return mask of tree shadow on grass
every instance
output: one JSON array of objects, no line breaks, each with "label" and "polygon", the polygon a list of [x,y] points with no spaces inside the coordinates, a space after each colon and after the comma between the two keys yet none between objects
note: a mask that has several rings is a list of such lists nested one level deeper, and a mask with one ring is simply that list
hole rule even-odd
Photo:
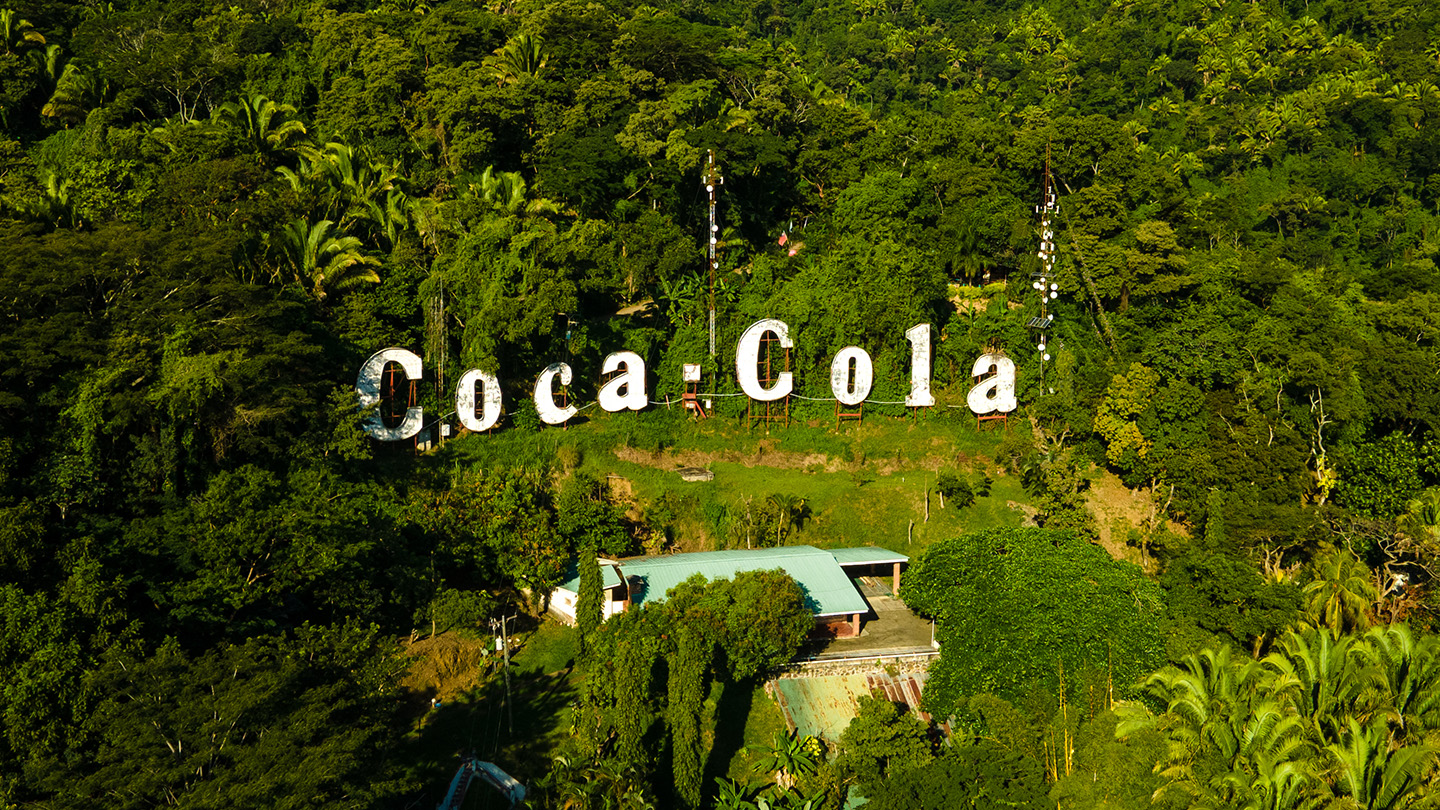
[{"label": "tree shadow on grass", "polygon": [[[441,802],[457,769],[466,753],[495,764],[529,788],[549,770],[553,749],[569,733],[570,717],[569,708],[576,698],[570,669],[549,673],[521,673],[512,668],[509,702],[503,672],[497,664],[478,687],[425,713],[418,728],[407,736],[397,755],[406,761],[408,774],[424,786],[408,806],[420,807]],[[492,791],[481,782],[471,792],[487,798],[475,806],[505,807],[505,799],[494,793],[495,802],[489,802]]]},{"label": "tree shadow on grass", "polygon": [[732,760],[745,746],[745,731],[754,700],[755,686],[754,682],[746,682],[721,684],[720,694],[715,706],[713,744],[706,761],[703,783],[703,789],[707,802],[712,799],[716,779],[726,777]]}]

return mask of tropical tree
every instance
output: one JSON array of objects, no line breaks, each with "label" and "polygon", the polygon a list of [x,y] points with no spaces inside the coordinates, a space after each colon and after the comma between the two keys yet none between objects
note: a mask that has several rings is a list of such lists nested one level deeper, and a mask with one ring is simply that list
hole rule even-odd
[{"label": "tropical tree", "polygon": [[529,198],[528,185],[519,172],[496,172],[493,166],[488,166],[479,177],[467,176],[461,179],[471,193],[491,212],[505,216],[520,217],[531,217],[559,213],[559,205],[545,198]]},{"label": "tropical tree", "polygon": [[1418,550],[1422,550],[1430,556],[1440,552],[1440,488],[1429,488],[1408,503],[1405,511],[1399,518],[1399,529],[1408,536],[1416,545]]},{"label": "tropical tree", "polygon": [[842,753],[838,761],[865,795],[874,796],[882,792],[886,780],[904,772],[924,767],[934,759],[924,723],[904,708],[878,694],[861,696],[858,702],[857,714],[842,733],[840,741]]},{"label": "tropical tree", "polygon": [[546,805],[567,810],[653,810],[655,805],[647,790],[643,774],[634,768],[625,767],[610,761],[591,762],[584,757],[569,755],[556,756],[547,774],[536,786],[539,794],[547,800]]},{"label": "tropical tree", "polygon": [[22,19],[14,9],[0,8],[0,47],[4,47],[4,54],[10,54],[45,45],[47,40],[28,20]]},{"label": "tropical tree", "polygon": [[1128,683],[1163,661],[1158,617],[1164,609],[1159,588],[1133,564],[1120,562],[1073,532],[1030,528],[980,531],[932,544],[912,564],[901,584],[901,598],[919,614],[934,618],[943,654],[933,666],[922,697],[926,710],[940,717],[955,714],[964,696],[989,692],[1011,700],[1027,693],[1038,684],[1056,694],[1063,688],[1064,675],[1093,670],[1108,671],[1116,684]]},{"label": "tropical tree", "polygon": [[580,633],[579,643],[582,654],[588,651],[591,636],[603,621],[603,610],[602,601],[604,597],[602,572],[597,557],[599,548],[592,542],[587,542],[582,548],[578,560],[580,580],[576,608],[576,626]]},{"label": "tropical tree", "polygon": [[775,546],[782,545],[784,533],[795,528],[803,513],[805,505],[804,499],[794,495],[777,493],[768,497],[767,502],[774,515],[775,523]]},{"label": "tropical tree", "polygon": [[375,269],[379,264],[378,260],[361,252],[361,240],[340,233],[332,221],[324,219],[311,225],[304,217],[293,221],[281,231],[278,247],[285,270],[291,279],[299,283],[318,301],[323,301],[332,293],[344,291],[365,283],[377,283],[381,280]]},{"label": "tropical tree", "polygon": [[1335,764],[1330,776],[1333,791],[1348,806],[1373,810],[1398,810],[1417,806],[1417,800],[1424,796],[1429,783],[1428,777],[1435,764],[1440,748],[1431,743],[1421,742],[1399,748],[1393,747],[1387,717],[1376,717],[1365,724],[1355,718],[1347,719],[1345,738],[1325,748]]},{"label": "tropical tree", "polygon": [[1326,627],[1336,633],[1358,632],[1367,629],[1370,624],[1369,614],[1375,603],[1377,596],[1370,569],[1347,548],[1337,547],[1320,552],[1313,564],[1315,579],[1304,587],[1305,620],[1309,625]]},{"label": "tropical tree", "polygon": [[232,126],[239,130],[254,151],[267,156],[292,150],[307,138],[308,133],[304,123],[296,117],[298,111],[294,106],[275,102],[261,94],[256,94],[226,103],[213,110],[212,120]]},{"label": "tropical tree", "polygon": [[486,69],[499,85],[515,84],[525,80],[541,78],[549,61],[549,56],[545,53],[540,38],[527,33],[522,33],[513,38],[487,58],[484,63]]},{"label": "tropical tree", "polygon": [[1265,671],[1254,659],[1233,657],[1228,648],[1207,648],[1151,676],[1145,683],[1147,690],[1167,704],[1157,721],[1169,740],[1168,754],[1155,768],[1169,781],[1160,790],[1194,806],[1218,808],[1256,803],[1261,806],[1294,792],[1310,778],[1301,765],[1314,757],[1314,750],[1306,738],[1304,722],[1285,702],[1265,690]]},{"label": "tropical tree", "polygon": [[1417,635],[1403,624],[1372,628],[1366,633],[1358,650],[1384,688],[1385,700],[1373,711],[1357,715],[1366,721],[1378,713],[1384,714],[1390,721],[1394,740],[1402,744],[1423,739],[1440,727],[1440,639],[1430,634]]},{"label": "tropical tree", "polygon": [[9,197],[3,201],[23,218],[55,228],[79,228],[85,224],[77,208],[77,202],[70,193],[70,181],[56,172],[46,172],[39,195],[35,198]]},{"label": "tropical tree", "polygon": [[41,115],[61,121],[67,126],[82,123],[90,109],[104,102],[110,96],[110,86],[108,80],[87,69],[78,60],[71,60],[65,64],[56,80],[53,92],[41,110]]},{"label": "tropical tree", "polygon": [[1364,654],[1364,647],[1352,635],[1337,635],[1327,627],[1287,632],[1277,641],[1274,650],[1261,663],[1274,676],[1267,686],[1269,692],[1285,699],[1305,721],[1313,733],[1310,743],[1319,746],[1337,742],[1345,731],[1344,724],[1349,717],[1371,715],[1384,696]]},{"label": "tropical tree", "polygon": [[[382,232],[392,233],[408,224],[408,207],[402,194],[391,201],[387,195],[399,191],[401,173],[397,163],[376,160],[365,147],[354,147],[342,141],[330,141],[319,148],[299,142],[296,148],[301,157],[299,170],[282,165],[276,173],[319,214],[335,220],[343,229],[359,219],[371,219],[379,223]],[[276,134],[286,126],[281,123]]]}]

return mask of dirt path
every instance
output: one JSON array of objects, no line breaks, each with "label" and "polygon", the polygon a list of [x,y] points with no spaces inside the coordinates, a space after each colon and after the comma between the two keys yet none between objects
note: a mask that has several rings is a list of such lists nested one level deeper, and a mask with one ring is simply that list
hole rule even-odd
[{"label": "dirt path", "polygon": [[614,451],[617,458],[626,462],[668,471],[683,467],[697,467],[704,468],[716,461],[741,464],[747,467],[763,466],[784,469],[822,469],[827,472],[836,472],[851,468],[853,465],[822,453],[802,453],[775,450],[773,441],[763,441],[758,443],[754,451],[745,454],[735,450],[712,452],[693,450],[667,450],[659,452],[648,452],[629,447],[618,448]]}]

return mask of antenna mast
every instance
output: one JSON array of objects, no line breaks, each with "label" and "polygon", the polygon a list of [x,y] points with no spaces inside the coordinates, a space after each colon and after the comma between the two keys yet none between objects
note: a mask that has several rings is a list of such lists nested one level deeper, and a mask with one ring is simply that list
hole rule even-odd
[{"label": "antenna mast", "polygon": [[716,210],[717,186],[724,184],[716,164],[714,150],[707,150],[707,162],[703,179],[708,196],[709,229],[708,238],[709,305],[708,312],[709,334],[709,352],[712,359],[716,354],[716,304],[715,293],[716,275],[718,266],[717,251],[718,227]]},{"label": "antenna mast", "polygon": [[1050,147],[1047,142],[1041,204],[1035,208],[1040,215],[1041,240],[1038,255],[1041,267],[1039,272],[1031,275],[1035,280],[1032,285],[1040,294],[1040,315],[1030,321],[1029,326],[1038,331],[1037,347],[1040,357],[1042,396],[1045,392],[1045,364],[1052,359],[1048,351],[1047,334],[1054,321],[1048,311],[1049,301],[1058,298],[1058,285],[1054,282],[1055,246],[1054,241],[1053,216],[1059,211],[1051,171]]}]

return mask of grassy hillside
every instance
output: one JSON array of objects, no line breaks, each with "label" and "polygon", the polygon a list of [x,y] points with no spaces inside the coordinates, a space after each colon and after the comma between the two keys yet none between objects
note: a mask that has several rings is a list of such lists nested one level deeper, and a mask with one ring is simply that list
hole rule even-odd
[{"label": "grassy hillside", "polygon": [[[612,496],[630,506],[631,516],[666,533],[670,549],[704,550],[774,542],[774,524],[760,519],[773,495],[804,506],[794,525],[780,528],[782,542],[827,547],[873,544],[905,552],[917,551],[934,539],[980,528],[1021,525],[1030,505],[1017,477],[1007,472],[1004,460],[1031,445],[1029,424],[1012,418],[1009,428],[979,430],[969,415],[922,416],[919,420],[871,417],[862,424],[794,424],[748,429],[743,421],[715,419],[693,421],[675,412],[657,408],[642,414],[601,415],[564,429],[465,436],[446,445],[437,455],[437,464],[458,465],[549,467],[561,475],[579,471],[609,482]],[[966,509],[943,508],[934,487],[938,473],[958,473],[977,486],[986,475],[992,480],[990,493]],[[715,473],[713,482],[685,483],[675,471],[682,467],[703,467]]]}]

